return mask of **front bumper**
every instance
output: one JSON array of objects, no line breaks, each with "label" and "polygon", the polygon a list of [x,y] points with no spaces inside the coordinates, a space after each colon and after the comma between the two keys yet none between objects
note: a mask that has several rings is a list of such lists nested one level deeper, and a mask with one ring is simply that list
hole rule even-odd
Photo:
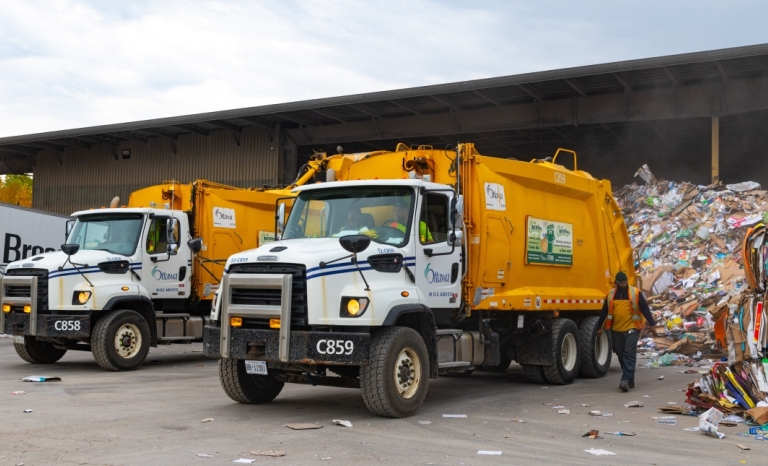
[{"label": "front bumper", "polygon": [[[43,315],[37,314],[34,318],[30,314],[16,313],[4,313],[0,312],[0,333],[16,335],[26,335],[47,337],[54,338],[81,338],[90,336],[90,316],[86,315],[73,315],[47,314]],[[34,329],[31,322],[34,321]]]},{"label": "front bumper", "polygon": [[[256,360],[302,364],[357,365],[367,365],[370,340],[370,334],[364,333],[297,331],[289,332],[288,359],[280,358],[280,331],[236,328],[230,328],[230,334],[228,358]],[[221,328],[207,325],[204,330],[204,354],[209,357],[216,358],[222,357],[220,344]],[[338,352],[335,348],[341,348]]]}]

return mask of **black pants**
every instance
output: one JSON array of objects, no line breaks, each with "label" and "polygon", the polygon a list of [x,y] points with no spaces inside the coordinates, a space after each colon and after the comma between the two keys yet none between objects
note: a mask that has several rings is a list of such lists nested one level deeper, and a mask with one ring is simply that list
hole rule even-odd
[{"label": "black pants", "polygon": [[637,344],[639,337],[639,331],[634,329],[624,332],[620,332],[612,331],[613,350],[617,354],[622,370],[622,381],[634,382],[634,378],[637,355]]}]

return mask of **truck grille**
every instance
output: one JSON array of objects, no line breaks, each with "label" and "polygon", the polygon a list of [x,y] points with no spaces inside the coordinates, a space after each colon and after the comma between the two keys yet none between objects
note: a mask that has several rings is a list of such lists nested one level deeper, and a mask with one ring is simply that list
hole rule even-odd
[{"label": "truck grille", "polygon": [[[38,313],[42,311],[48,311],[48,271],[43,269],[23,269],[18,269],[6,270],[6,276],[38,276],[37,289],[37,309]],[[30,297],[30,287],[26,286],[6,286],[6,295],[9,297]]]},{"label": "truck grille", "polygon": [[[308,326],[307,303],[306,270],[305,266],[296,264],[277,264],[248,263],[231,265],[229,273],[234,274],[240,273],[255,274],[292,274],[291,321],[291,326]],[[253,305],[264,305],[277,306],[281,305],[281,289],[266,289],[232,288],[231,293],[232,304]]]}]

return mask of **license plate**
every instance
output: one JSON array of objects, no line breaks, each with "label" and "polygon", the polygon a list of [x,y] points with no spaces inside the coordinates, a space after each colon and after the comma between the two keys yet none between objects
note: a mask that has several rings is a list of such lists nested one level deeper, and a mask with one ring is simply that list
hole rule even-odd
[{"label": "license plate", "polygon": [[24,336],[14,336],[14,343],[17,344],[25,344],[25,340]]},{"label": "license plate", "polygon": [[245,360],[246,373],[253,375],[268,375],[267,369],[267,365],[265,361],[255,361]]}]

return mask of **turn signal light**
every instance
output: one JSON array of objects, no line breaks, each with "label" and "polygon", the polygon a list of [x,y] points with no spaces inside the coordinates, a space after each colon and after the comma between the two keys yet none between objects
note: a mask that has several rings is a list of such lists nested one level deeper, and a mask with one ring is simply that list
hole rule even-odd
[{"label": "turn signal light", "polygon": [[407,297],[409,296],[409,292],[407,291],[402,291],[401,294],[402,297]]},{"label": "turn signal light", "polygon": [[23,308],[24,313],[31,313],[31,306],[29,305],[25,305]]},{"label": "turn signal light", "polygon": [[3,312],[8,313],[10,313],[11,309],[11,306],[7,304],[4,304],[2,307]]},{"label": "turn signal light", "polygon": [[124,286],[120,289],[123,291],[129,291],[129,287],[125,286]]},{"label": "turn signal light", "polygon": [[242,323],[242,318],[238,317],[231,317],[230,320],[230,326],[233,327],[242,327],[243,321]]},{"label": "turn signal light", "polygon": [[280,329],[281,325],[281,319],[277,318],[272,318],[274,319],[270,319],[269,323],[269,327],[272,329]]}]

